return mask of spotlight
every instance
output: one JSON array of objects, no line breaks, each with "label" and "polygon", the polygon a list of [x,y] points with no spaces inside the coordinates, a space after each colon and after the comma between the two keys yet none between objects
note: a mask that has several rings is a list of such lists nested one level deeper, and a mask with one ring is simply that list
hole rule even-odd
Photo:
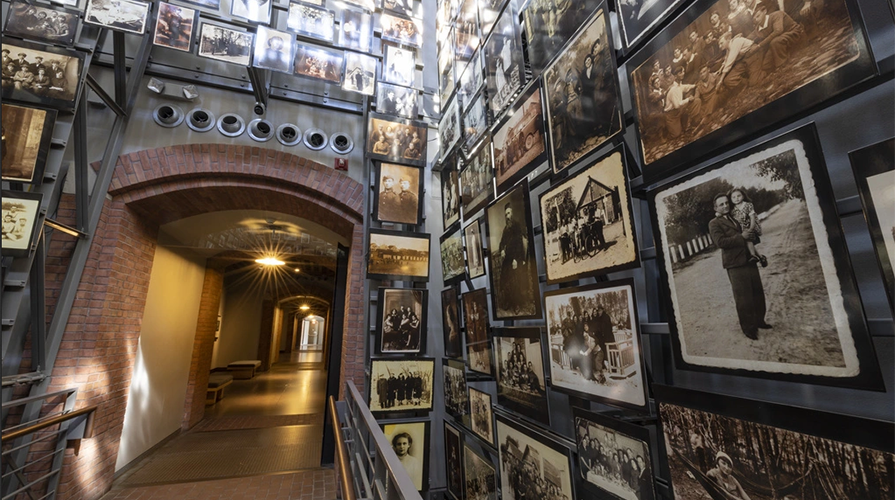
[{"label": "spotlight", "polygon": [[147,88],[158,94],[164,92],[166,85],[163,81],[154,77],[151,77],[149,83],[147,84]]},{"label": "spotlight", "polygon": [[267,257],[261,258],[255,260],[255,262],[266,266],[280,266],[285,264],[285,262],[280,260],[275,257],[271,256]]}]

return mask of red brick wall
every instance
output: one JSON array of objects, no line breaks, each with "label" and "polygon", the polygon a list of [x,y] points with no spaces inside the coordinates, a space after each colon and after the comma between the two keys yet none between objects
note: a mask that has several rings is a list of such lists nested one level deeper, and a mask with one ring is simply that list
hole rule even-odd
[{"label": "red brick wall", "polygon": [[205,274],[202,293],[200,300],[196,332],[194,343],[185,402],[182,430],[188,430],[204,418],[205,404],[205,399],[214,346],[220,302],[223,289],[223,272],[211,266],[207,266]]}]

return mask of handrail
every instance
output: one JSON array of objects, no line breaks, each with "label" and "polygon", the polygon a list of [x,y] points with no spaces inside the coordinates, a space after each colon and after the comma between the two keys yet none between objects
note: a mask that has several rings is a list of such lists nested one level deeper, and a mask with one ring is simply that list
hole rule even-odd
[{"label": "handrail", "polygon": [[0,437],[1,441],[13,440],[38,431],[73,419],[79,416],[87,414],[88,416],[84,438],[92,437],[93,415],[99,406],[94,405],[64,413],[60,415],[53,417],[27,427],[21,428],[4,433]]},{"label": "handrail", "polygon": [[356,500],[357,496],[353,486],[354,482],[354,478],[345,442],[341,424],[338,416],[335,398],[331,395],[328,402],[331,418],[331,423],[335,432],[336,438],[336,457],[339,469],[339,475],[341,486],[342,500]]}]

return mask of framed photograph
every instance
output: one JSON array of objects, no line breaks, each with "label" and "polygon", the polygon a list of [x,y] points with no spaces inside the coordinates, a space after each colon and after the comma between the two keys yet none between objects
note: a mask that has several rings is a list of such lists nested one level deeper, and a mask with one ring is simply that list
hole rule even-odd
[{"label": "framed photograph", "polygon": [[562,447],[533,430],[499,414],[496,420],[496,424],[500,462],[501,490],[503,500],[525,500],[531,498],[542,498],[543,493],[539,491],[538,484],[552,492],[549,497],[575,500],[571,460],[569,450]]},{"label": "framed photograph", "polygon": [[3,103],[1,116],[2,120],[3,139],[2,144],[2,180],[7,181],[30,183],[41,179],[49,150],[57,114],[55,110],[42,109]]},{"label": "framed photograph", "polygon": [[570,42],[566,48],[544,72],[544,87],[551,147],[550,153],[554,172],[559,172],[577,163],[623,130],[621,98],[608,25],[604,9],[600,8],[594,16]]},{"label": "framed photograph", "polygon": [[535,80],[517,100],[512,112],[500,122],[494,126],[492,134],[493,153],[497,191],[501,192],[505,186],[510,186],[523,177],[530,171],[547,160],[547,150],[544,132],[544,122],[540,84]]},{"label": "framed photograph", "polygon": [[464,443],[464,481],[466,498],[473,500],[497,500],[497,480],[496,471],[491,461],[481,456]]},{"label": "framed photograph", "polygon": [[494,437],[493,420],[492,399],[490,394],[471,387],[468,388],[470,409],[470,427],[474,434],[475,434],[491,446],[495,446]]},{"label": "framed photograph", "polygon": [[442,317],[444,340],[444,356],[450,358],[463,358],[463,347],[461,333],[460,311],[459,304],[459,290],[455,287],[450,287],[442,291],[441,297],[442,303]]},{"label": "framed photograph", "polygon": [[40,215],[39,211],[42,198],[40,193],[12,191],[2,190],[2,251],[4,256],[14,256],[25,257],[29,255],[32,245],[40,232],[35,230],[35,226]]},{"label": "framed photograph", "polygon": [[454,98],[447,106],[438,124],[438,130],[440,145],[440,154],[442,158],[446,157],[457,144],[461,136],[460,116],[458,110],[458,99]]},{"label": "framed photograph", "polygon": [[[400,162],[418,166],[425,166],[427,156],[426,143],[428,133],[427,126],[422,122],[386,116],[378,113],[370,113],[369,135],[367,144],[373,148],[367,152],[370,158],[396,162]],[[350,60],[351,53],[348,54]]]},{"label": "framed photograph", "polygon": [[455,71],[454,66],[455,62],[453,49],[444,48],[438,52],[439,89],[440,102],[447,102],[452,96],[456,86],[455,77]]},{"label": "framed photograph", "polygon": [[458,227],[453,232],[444,234],[440,239],[440,249],[444,284],[450,284],[462,280],[465,274],[465,262],[463,248],[461,231]]},{"label": "framed photograph", "polygon": [[666,443],[671,487],[678,498],[721,497],[721,483],[744,499],[743,492],[760,499],[765,491],[785,492],[792,498],[854,498],[879,499],[892,498],[895,466],[895,433],[892,423],[738,398],[658,385],[654,385],[662,432]]},{"label": "framed photograph", "polygon": [[465,66],[470,60],[479,47],[480,43],[479,27],[477,13],[477,0],[461,0],[460,6],[457,17],[454,23],[454,48],[457,60],[462,62],[461,66]]},{"label": "framed photograph", "polygon": [[537,76],[543,71],[566,44],[573,45],[572,38],[582,25],[582,21],[588,19],[594,12],[600,4],[599,0],[585,0],[578,2],[557,2],[550,0],[531,0],[522,12],[528,44],[527,50],[533,73]]},{"label": "framed photograph", "polygon": [[442,0],[437,2],[436,25],[439,32],[439,35],[444,32],[444,28],[451,26],[456,16],[459,9],[459,4],[460,0]]},{"label": "framed photograph", "polygon": [[[640,42],[646,34],[650,33],[653,28],[666,18],[684,2],[680,0],[666,0],[658,1],[626,0],[617,4],[617,12],[623,45],[629,50]],[[691,46],[691,50],[706,48],[700,43],[703,39],[703,33],[691,31],[688,37],[699,44]]]},{"label": "framed photograph", "polygon": [[462,447],[464,440],[459,430],[453,426],[444,421],[445,464],[447,483],[447,494],[452,498],[456,500],[461,500],[464,498],[463,493],[463,468]]},{"label": "framed photograph", "polygon": [[469,344],[466,346],[467,352],[467,357],[470,370],[483,374],[491,376],[493,374],[492,367],[491,345],[489,341],[476,344]]},{"label": "framed photograph", "polygon": [[79,19],[80,13],[72,10],[50,8],[35,4],[29,4],[22,0],[15,0],[9,3],[6,25],[4,29],[5,34],[16,36],[31,40],[44,42],[52,44],[72,46],[78,33]]},{"label": "framed photograph", "polygon": [[342,10],[342,18],[339,29],[339,44],[343,47],[370,53],[372,46],[372,17],[370,14],[349,9]]},{"label": "framed photograph", "polygon": [[784,134],[667,185],[653,193],[651,200],[661,278],[670,299],[670,322],[676,365],[680,368],[811,383],[866,388],[882,388],[880,370],[863,315],[827,171],[813,123]]},{"label": "framed photograph", "polygon": [[300,35],[326,41],[332,43],[334,39],[335,12],[322,8],[297,2],[290,2],[288,11],[287,24],[288,29]]},{"label": "framed photograph", "polygon": [[355,6],[359,7],[369,12],[373,12],[376,8],[376,4],[375,0],[344,0],[345,3]]},{"label": "framed photograph", "polygon": [[488,204],[494,198],[494,188],[493,181],[494,177],[491,153],[491,136],[486,134],[480,142],[468,151],[465,161],[461,167],[459,175],[460,181],[462,206],[464,217],[468,219]]},{"label": "framed photograph", "polygon": [[[343,51],[333,49],[300,42],[296,42],[295,48],[294,75],[320,80],[337,85],[342,83],[342,69],[345,62],[345,56]],[[361,72],[361,88],[363,88],[363,79],[365,75]],[[375,80],[375,66],[371,77]]]},{"label": "framed photograph", "polygon": [[367,95],[373,95],[376,81],[376,73],[378,65],[378,60],[374,57],[349,51],[343,53],[345,63],[344,78],[342,81],[342,89]]},{"label": "framed photograph", "polygon": [[198,16],[198,11],[160,1],[158,15],[152,44],[182,51],[190,52],[192,48],[192,43],[195,21]]},{"label": "framed photograph", "polygon": [[269,24],[271,19],[271,11],[273,0],[231,0],[231,7],[230,12],[232,16],[243,18],[255,23],[264,24]]},{"label": "framed photograph", "polygon": [[293,65],[295,57],[294,50],[295,39],[291,33],[275,30],[259,25],[256,32],[254,52],[253,66],[289,74],[293,73]]},{"label": "framed photograph", "polygon": [[398,288],[390,288],[380,287],[378,291],[379,303],[377,314],[377,320],[379,339],[377,346],[377,354],[406,353],[425,353],[426,333],[428,302],[428,291],[424,289]]},{"label": "framed photograph", "polygon": [[[820,8],[794,6],[781,11],[772,5],[752,13],[744,3],[721,0],[698,0],[640,50],[627,62],[645,182],[650,183],[706,158],[724,146],[745,141],[761,129],[821,102],[877,73],[857,4],[851,0],[832,0]],[[690,34],[694,31],[705,36],[703,54],[692,55]],[[755,26],[785,26],[782,31],[753,31]],[[687,64],[679,64],[686,55]]]},{"label": "framed photograph", "polygon": [[429,421],[413,421],[415,422],[382,423],[383,432],[390,443],[395,453],[416,487],[420,491],[428,489]]},{"label": "framed photograph", "polygon": [[490,342],[490,338],[489,334],[490,324],[488,315],[487,292],[487,288],[479,288],[462,294],[461,297],[463,306],[464,320],[466,337],[465,338],[467,344],[471,344],[483,342]]},{"label": "framed photograph", "polygon": [[643,366],[639,326],[633,280],[626,279],[571,288],[564,288],[546,292],[545,297],[550,357],[551,386],[555,389],[598,402],[645,411],[648,403],[646,374]]},{"label": "framed photograph", "polygon": [[477,219],[464,227],[464,232],[466,255],[466,267],[469,278],[471,279],[485,275],[484,254],[480,221]]},{"label": "framed photograph", "polygon": [[208,23],[201,23],[198,56],[221,61],[245,66],[249,66],[253,47],[254,34]]},{"label": "framed photograph", "polygon": [[415,50],[405,48],[393,45],[383,43],[382,48],[384,59],[384,69],[382,79],[389,83],[405,86],[413,86],[415,82],[416,66]]},{"label": "framed photograph", "polygon": [[492,306],[495,319],[501,320],[516,319],[534,319],[541,318],[541,307],[540,292],[532,231],[528,183],[526,178],[486,208],[488,227],[489,275],[492,293]]},{"label": "framed photograph", "polygon": [[418,281],[428,281],[429,259],[429,234],[371,229],[368,254],[367,279],[376,279]]},{"label": "framed photograph", "polygon": [[416,119],[419,115],[419,93],[416,89],[390,84],[381,81],[377,83],[377,88],[375,104],[376,110],[381,113],[411,119]]},{"label": "framed photograph", "polygon": [[[508,3],[507,0],[483,0],[478,3],[480,28],[482,39],[488,38],[500,14],[503,10],[504,6]],[[517,12],[514,0],[508,2],[513,5],[509,8]]]},{"label": "framed photograph", "polygon": [[627,178],[625,172],[625,156],[624,145],[620,145],[590,166],[579,171],[561,182],[554,185],[540,196],[539,202],[543,233],[544,255],[547,283],[551,284],[581,277],[608,273],[639,266],[637,240]]},{"label": "framed photograph", "polygon": [[481,62],[482,55],[482,51],[478,51],[469,61],[459,79],[459,93],[462,106],[464,110],[467,108],[472,100],[483,87],[484,83],[483,66]]},{"label": "framed photograph", "polygon": [[426,358],[404,358],[400,359],[371,359],[370,410],[378,414],[398,412],[429,412],[432,408],[433,381],[434,369],[434,360]]},{"label": "framed photograph", "polygon": [[220,0],[175,0],[179,3],[191,5],[206,9],[212,11],[216,12],[220,11]]},{"label": "framed photograph", "polygon": [[874,248],[885,284],[890,306],[895,311],[895,274],[893,274],[893,263],[895,263],[895,139],[889,139],[849,153],[849,156],[861,198],[864,215],[870,231]]},{"label": "framed photograph", "polygon": [[497,390],[497,403],[503,407],[549,426],[550,422],[549,407],[546,389],[544,366],[540,327],[515,327],[513,328],[494,328],[493,339],[496,366]]},{"label": "framed photograph", "polygon": [[465,105],[465,111],[462,117],[462,132],[463,144],[467,149],[472,147],[483,135],[488,129],[488,114],[485,93],[483,92]]},{"label": "framed photograph", "polygon": [[86,11],[84,19],[86,23],[100,26],[119,31],[141,34],[145,33],[150,4],[134,0],[87,0]]},{"label": "framed photograph", "polygon": [[2,99],[38,104],[42,106],[65,111],[73,111],[79,94],[81,77],[84,70],[84,52],[17,40],[3,37],[2,41],[3,63],[6,67],[2,70]]},{"label": "framed photograph", "polygon": [[653,470],[650,448],[650,432],[646,427],[630,424],[614,418],[573,407],[574,422],[578,459],[579,480],[584,489],[596,496],[625,500],[652,500],[657,498],[653,478]]},{"label": "framed photograph", "polygon": [[413,0],[377,0],[377,4],[383,9],[396,13],[403,16],[412,17],[414,14],[413,10],[415,1]]},{"label": "framed photograph", "polygon": [[423,189],[423,179],[420,168],[410,166],[381,162],[377,162],[377,188],[375,192],[374,211],[374,219],[381,222],[392,222],[413,225],[421,224],[421,206],[419,199]]},{"label": "framed photograph", "polygon": [[456,154],[451,154],[444,163],[445,167],[440,173],[442,194],[443,220],[444,227],[448,228],[452,225],[460,220],[460,197],[458,173],[456,167]]},{"label": "framed photograph", "polygon": [[443,371],[444,393],[445,411],[450,415],[462,421],[463,417],[469,414],[469,406],[465,368],[465,362],[457,360],[443,359]]},{"label": "framed photograph", "polygon": [[401,17],[383,12],[380,15],[381,39],[418,48],[422,48],[422,23],[419,19]]},{"label": "framed photograph", "polygon": [[495,119],[500,118],[501,112],[513,102],[515,94],[525,85],[524,63],[521,38],[517,28],[517,14],[514,4],[510,2],[495,25],[493,32],[484,45],[486,67],[485,75],[492,114]]}]

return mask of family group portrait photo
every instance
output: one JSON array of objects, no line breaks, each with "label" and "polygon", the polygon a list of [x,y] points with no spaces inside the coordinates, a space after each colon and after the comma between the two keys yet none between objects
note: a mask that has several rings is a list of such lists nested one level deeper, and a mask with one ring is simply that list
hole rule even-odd
[{"label": "family group portrait photo", "polygon": [[509,328],[496,328],[493,335],[497,384],[497,401],[500,405],[547,425],[550,420],[549,415],[540,327],[513,327]]},{"label": "family group portrait photo", "polygon": [[[389,161],[407,163],[422,166],[426,160],[428,131],[426,126],[420,122],[371,114],[367,147],[373,157]],[[349,72],[346,76],[346,80],[351,77]],[[372,83],[369,91],[372,96]]]},{"label": "family group portrait photo", "polygon": [[344,52],[304,43],[296,43],[294,67],[294,74],[339,85],[342,81],[342,69],[344,62]]},{"label": "family group portrait photo", "polygon": [[496,472],[491,462],[487,460],[467,446],[464,446],[464,451],[465,495],[467,500],[497,500],[497,481]]},{"label": "family group portrait photo", "polygon": [[288,12],[287,27],[298,34],[331,42],[333,42],[334,36],[334,31],[335,15],[333,11],[317,7],[296,2],[290,2]]},{"label": "family group portrait photo", "polygon": [[6,99],[35,103],[58,109],[67,110],[73,109],[80,85],[79,81],[83,67],[84,55],[77,51],[3,38],[0,60],[3,66],[0,75],[2,86],[2,97]]},{"label": "family group portrait photo", "polygon": [[501,417],[497,417],[497,433],[499,444],[501,490],[503,500],[526,500],[530,499],[549,500],[573,500],[571,464],[566,450],[562,451],[535,438],[518,426]]},{"label": "family group portrait photo", "polygon": [[445,408],[446,412],[456,418],[460,419],[469,414],[469,403],[467,393],[467,385],[464,362],[456,360],[445,359],[443,362],[443,372],[444,394]]},{"label": "family group portrait photo", "polygon": [[424,351],[426,326],[426,314],[428,302],[428,291],[421,289],[411,289],[379,288],[379,300],[382,307],[379,316],[380,353],[419,353]]},{"label": "family group portrait photo", "polygon": [[33,237],[34,226],[37,220],[40,203],[40,196],[27,193],[17,193],[10,191],[3,191],[2,202],[2,248],[5,255],[28,255]]},{"label": "family group portrait photo", "polygon": [[426,411],[432,409],[432,401],[434,369],[434,361],[430,359],[403,359],[399,360],[383,359],[372,359],[371,368],[370,411],[377,412]]},{"label": "family group portrait photo", "polygon": [[443,276],[443,282],[448,283],[456,280],[465,276],[465,262],[461,230],[458,228],[451,233],[443,235],[440,240],[440,246]]},{"label": "family group portrait photo", "polygon": [[6,34],[23,37],[27,39],[69,46],[73,44],[78,30],[79,17],[77,13],[61,9],[54,9],[28,3],[22,0],[15,0],[9,4],[6,25],[4,30]]}]

